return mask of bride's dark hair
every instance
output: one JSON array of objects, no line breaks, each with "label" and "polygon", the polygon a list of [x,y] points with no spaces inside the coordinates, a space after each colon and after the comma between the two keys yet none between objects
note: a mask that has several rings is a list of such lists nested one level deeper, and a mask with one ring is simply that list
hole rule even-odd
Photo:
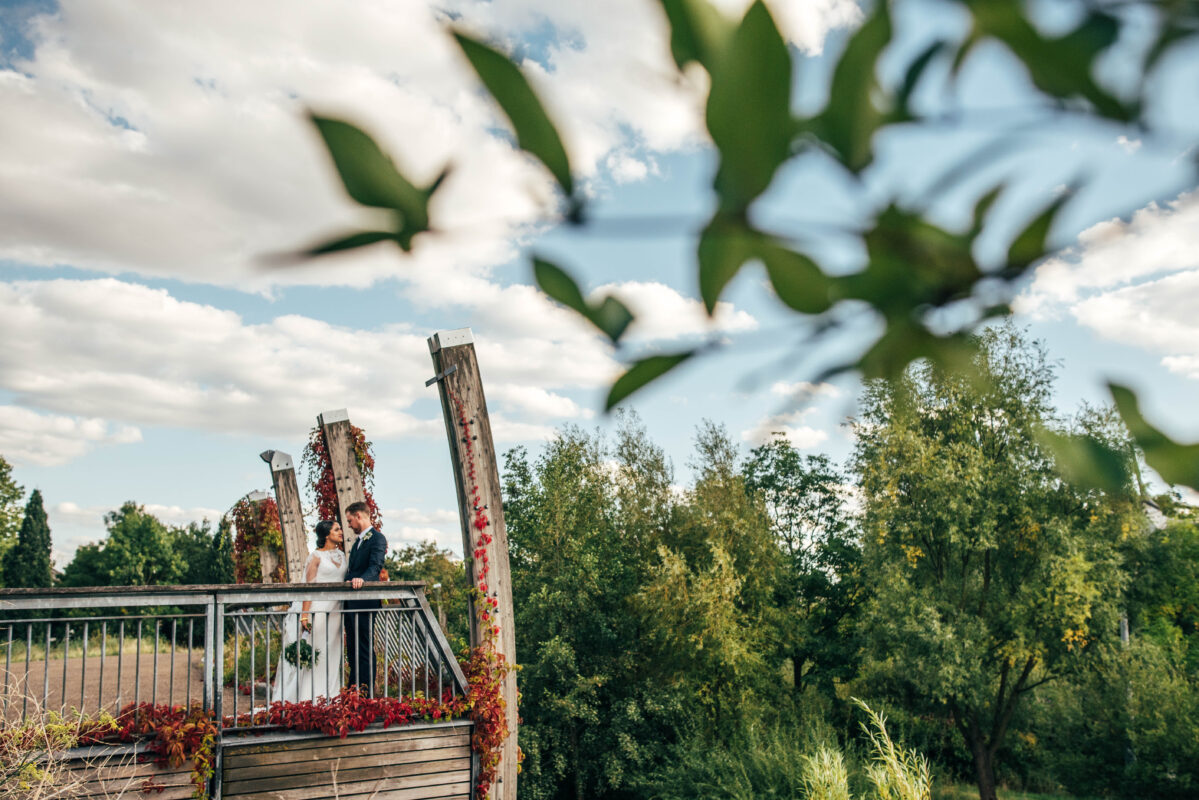
[{"label": "bride's dark hair", "polygon": [[322,520],[315,525],[316,542],[317,548],[323,548],[327,538],[334,524],[333,520]]}]

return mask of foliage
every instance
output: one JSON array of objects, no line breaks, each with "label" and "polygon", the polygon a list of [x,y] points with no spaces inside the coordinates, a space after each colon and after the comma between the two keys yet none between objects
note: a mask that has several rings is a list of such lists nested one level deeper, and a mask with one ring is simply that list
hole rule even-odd
[{"label": "foliage", "polygon": [[447,389],[448,398],[454,409],[462,436],[464,461],[468,467],[465,479],[470,482],[471,519],[468,528],[473,538],[470,572],[473,584],[470,588],[472,619],[472,631],[478,631],[466,668],[469,685],[469,702],[474,723],[472,743],[479,765],[475,793],[479,800],[486,800],[497,775],[505,742],[510,734],[509,715],[517,715],[517,709],[507,707],[503,685],[515,665],[509,664],[497,645],[499,635],[498,602],[488,583],[490,571],[488,548],[493,542],[492,525],[477,484],[477,464],[473,443],[477,437],[471,431],[474,421],[467,417],[463,403],[452,390]]},{"label": "foliage", "polygon": [[872,752],[872,759],[865,769],[866,775],[874,787],[879,800],[931,800],[931,775],[929,761],[918,752],[896,745],[888,733],[885,716],[873,710],[864,702],[854,698],[854,702],[868,715],[868,721],[861,724],[868,737]]},{"label": "foliage", "polygon": [[283,651],[283,657],[290,665],[304,669],[310,669],[319,663],[320,649],[314,649],[308,641],[301,639],[286,646]]},{"label": "foliage", "polygon": [[[308,443],[302,455],[301,464],[308,478],[307,490],[310,500],[315,504],[318,518],[322,520],[336,520],[340,519],[336,483],[331,459],[327,449],[322,429],[318,424],[310,431]],[[363,483],[364,500],[368,507],[373,528],[382,531],[382,520],[380,511],[373,496],[375,462],[371,444],[360,427],[350,425],[356,464]]]},{"label": "foliage", "polygon": [[240,499],[230,512],[236,529],[233,550],[235,581],[239,583],[261,583],[263,579],[260,548],[265,547],[273,549],[277,556],[277,565],[274,583],[286,583],[286,561],[278,510],[274,499],[269,497],[260,501],[252,502],[246,498]]},{"label": "foliage", "polygon": [[835,680],[846,680],[856,672],[859,648],[855,628],[862,592],[860,573],[861,547],[843,495],[847,481],[823,454],[803,456],[784,436],[753,449],[741,469],[747,491],[761,495],[771,519],[771,527],[784,559],[777,603],[780,619],[779,655],[791,662],[792,683],[799,693],[814,684],[831,697]]},{"label": "foliage", "polygon": [[225,519],[214,532],[208,520],[179,527],[166,525],[132,500],[106,517],[107,538],[99,543],[81,545],[63,571],[61,584],[71,587],[181,584],[196,585],[232,582],[230,523]]},{"label": "foliage", "polygon": [[5,552],[0,566],[3,572],[3,585],[9,587],[28,587],[45,588],[51,586],[53,578],[51,556],[51,533],[46,515],[40,490],[34,489],[24,509],[24,514],[15,544]]},{"label": "foliage", "polygon": [[1085,657],[1116,631],[1115,600],[1123,581],[1116,544],[1140,525],[1139,506],[1131,497],[1081,491],[1060,478],[1051,454],[1039,444],[1038,431],[1051,422],[1048,400],[1052,377],[1044,352],[1012,327],[985,331],[977,342],[976,373],[987,377],[979,382],[926,363],[894,382],[875,382],[868,387],[862,417],[857,423],[855,461],[864,497],[863,556],[872,591],[865,622],[874,659],[869,672],[879,687],[889,687],[911,710],[950,717],[972,753],[982,800],[994,800],[994,764],[1019,701],[1038,685],[1083,666]]},{"label": "foliage", "polygon": [[[1199,34],[1195,3],[1144,2],[1077,5],[1068,31],[1043,33],[1034,10],[1017,0],[954,2],[968,22],[955,37],[901,42],[892,23],[913,4],[892,0],[875,2],[820,85],[822,106],[796,109],[792,82],[797,65],[763,0],[752,3],[740,19],[729,18],[708,0],[658,0],[670,30],[670,51],[681,74],[703,70],[709,87],[704,120],[718,158],[712,215],[695,242],[697,285],[710,315],[724,290],[747,264],[762,263],[773,293],[812,327],[802,347],[840,352],[840,324],[847,313],[883,323],[878,337],[829,372],[857,371],[867,378],[898,377],[913,360],[926,359],[948,370],[971,368],[969,332],[981,322],[1008,314],[1014,286],[1048,252],[1047,235],[1072,197],[1068,193],[1030,212],[1000,258],[979,260],[991,208],[1004,194],[1006,177],[980,179],[999,157],[1018,149],[1021,113],[999,115],[1000,123],[970,132],[984,145],[960,163],[942,171],[925,201],[912,201],[906,185],[883,186],[866,179],[877,141],[902,127],[933,131],[968,124],[951,100],[921,102],[939,87],[953,99],[963,66],[977,50],[1004,51],[1027,75],[1027,109],[1049,122],[1055,118],[1102,122],[1137,135],[1156,130],[1164,116],[1156,112],[1151,89],[1161,72],[1162,58]],[[421,190],[411,184],[367,134],[345,121],[314,118],[349,196],[363,206],[393,211],[394,229],[347,234],[307,251],[308,257],[393,239],[407,252],[416,236],[435,227],[428,210],[441,178]],[[453,31],[455,41],[516,132],[517,144],[544,165],[564,193],[568,223],[588,224],[560,135],[524,75],[508,56],[460,31]],[[784,231],[756,224],[753,209],[780,171],[814,163],[834,165],[850,186],[852,213],[830,225],[865,252],[865,261],[851,274],[809,243],[831,223],[792,222]],[[1112,396],[1149,463],[1169,480],[1199,486],[1199,445],[1175,444],[1140,416],[1132,391],[1113,385]],[[614,296],[592,303],[565,269],[534,257],[534,278],[547,294],[585,317],[617,344],[634,317]],[[666,353],[641,353],[611,387],[607,408],[708,348]],[[977,192],[968,229],[950,230],[932,221],[931,197],[960,189]],[[1121,92],[1096,78],[1096,65],[1131,37],[1145,42],[1144,56],[1122,60]],[[1104,459],[1094,448],[1062,442],[1064,455],[1081,464]],[[903,79],[880,81],[879,67],[885,60]]]},{"label": "foliage", "polygon": [[407,545],[389,554],[385,563],[389,574],[396,581],[424,581],[427,585],[427,594],[431,607],[438,616],[445,619],[445,632],[453,651],[458,652],[469,646],[468,590],[463,561],[454,557],[449,550],[439,549],[433,541],[426,541],[416,545]]},{"label": "foliage", "polygon": [[16,544],[19,530],[24,514],[21,502],[25,490],[13,479],[11,465],[0,455],[0,563],[2,563],[3,555]]}]

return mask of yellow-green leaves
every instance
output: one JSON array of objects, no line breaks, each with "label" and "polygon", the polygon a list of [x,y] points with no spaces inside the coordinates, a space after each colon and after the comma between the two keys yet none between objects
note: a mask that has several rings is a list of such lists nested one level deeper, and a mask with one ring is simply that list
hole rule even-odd
[{"label": "yellow-green leaves", "polygon": [[694,355],[695,351],[690,350],[679,353],[655,355],[634,362],[630,368],[616,380],[610,391],[604,409],[609,411],[634,392],[678,366]]},{"label": "yellow-green leaves", "polygon": [[608,336],[613,343],[617,343],[634,317],[623,303],[611,295],[607,296],[597,304],[588,303],[574,279],[562,269],[547,261],[535,257],[534,262],[534,276],[538,285],[547,295],[582,315]]},{"label": "yellow-green leaves", "polygon": [[374,140],[359,128],[345,121],[313,114],[311,118],[326,146],[347,192],[352,199],[364,206],[394,211],[395,229],[390,231],[354,232],[309,249],[308,256],[350,249],[389,239],[395,240],[405,251],[411,249],[413,236],[429,229],[428,201],[441,183],[441,176],[425,189],[418,188],[402,174]]},{"label": "yellow-green leaves", "polygon": [[1138,399],[1133,391],[1121,385],[1109,383],[1108,387],[1118,410],[1134,440],[1143,453],[1146,461],[1166,482],[1199,489],[1199,444],[1178,444],[1149,423],[1140,412]]},{"label": "yellow-green leaves", "polygon": [[560,136],[536,95],[521,72],[507,56],[460,32],[455,32],[454,37],[482,82],[508,118],[514,128],[519,146],[540,160],[552,174],[567,196],[573,194],[573,183],[569,161]]},{"label": "yellow-green leaves", "polygon": [[793,130],[790,111],[792,63],[788,49],[764,4],[759,0],[750,7],[725,48],[710,64],[711,86],[707,104],[707,126],[720,155],[720,168],[714,181],[722,209],[734,211],[743,209],[767,188],[778,168],[788,157]]}]

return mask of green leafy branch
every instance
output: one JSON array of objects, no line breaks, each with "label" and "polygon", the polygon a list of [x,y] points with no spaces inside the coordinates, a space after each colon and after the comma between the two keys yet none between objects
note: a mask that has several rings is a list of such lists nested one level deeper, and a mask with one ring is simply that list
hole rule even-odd
[{"label": "green leafy branch", "polygon": [[[783,235],[754,226],[750,211],[788,162],[809,158],[831,160],[856,184],[873,162],[876,138],[889,128],[940,122],[923,116],[913,101],[936,63],[946,64],[950,82],[956,79],[968,56],[984,43],[1004,49],[1023,66],[1034,89],[1059,113],[1149,130],[1153,122],[1143,113],[1145,89],[1164,55],[1199,34],[1199,6],[1165,0],[1142,0],[1157,17],[1157,26],[1129,96],[1118,96],[1094,79],[1096,62],[1110,51],[1130,17],[1120,4],[1090,4],[1072,29],[1052,37],[1041,32],[1019,0],[956,0],[971,22],[962,41],[930,41],[902,66],[902,80],[892,87],[879,80],[879,63],[894,42],[892,12],[901,0],[878,0],[848,41],[828,80],[827,102],[814,113],[799,116],[792,107],[795,60],[765,3],[756,0],[739,20],[727,17],[705,0],[658,0],[670,28],[670,52],[679,71],[697,64],[711,79],[704,120],[720,161],[714,178],[715,210],[696,241],[696,270],[701,297],[710,316],[729,283],[749,264],[762,264],[774,294],[802,319],[816,323],[809,347],[817,348],[835,334],[829,317],[847,304],[883,320],[883,332],[861,352],[827,370],[824,377],[853,370],[867,378],[897,376],[914,360],[925,359],[948,369],[970,370],[972,344],[968,334],[982,322],[1009,314],[1012,285],[1048,253],[1053,224],[1072,196],[1069,192],[1033,212],[1009,244],[1002,264],[981,264],[974,254],[991,208],[1004,190],[1002,183],[987,188],[975,204],[972,224],[966,231],[950,231],[930,221],[926,208],[886,197],[858,235],[868,258],[863,269],[847,276],[828,268],[813,254],[791,244],[799,230]],[[348,122],[312,116],[349,196],[359,204],[392,212],[391,228],[348,232],[304,252],[311,257],[391,240],[409,252],[415,238],[432,230],[428,207],[445,174],[422,189],[407,179],[370,136]],[[565,220],[580,227],[589,224],[562,137],[520,67],[501,51],[459,30],[453,40],[513,129],[517,145],[543,165],[563,193]],[[532,276],[545,294],[584,317],[618,347],[635,316],[617,297],[589,298],[568,271],[534,255]],[[1140,416],[1133,392],[1113,385],[1112,398],[1148,462],[1167,480],[1199,487],[1199,446],[1173,443]],[[607,409],[703,353],[698,349],[641,355],[611,386]],[[1048,438],[1066,467],[1097,482],[1114,479],[1118,459],[1103,454],[1099,444]],[[936,182],[939,192],[960,184],[1011,144],[996,140]]]}]

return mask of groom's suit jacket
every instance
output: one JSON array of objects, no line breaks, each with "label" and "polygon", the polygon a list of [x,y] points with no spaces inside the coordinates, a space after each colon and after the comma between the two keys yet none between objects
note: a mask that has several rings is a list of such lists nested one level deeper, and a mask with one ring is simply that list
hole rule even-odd
[{"label": "groom's suit jacket", "polygon": [[[387,540],[379,530],[372,528],[358,537],[350,552],[345,580],[349,581],[356,577],[369,582],[379,580],[387,549]],[[345,604],[346,608],[377,608],[381,605],[379,600],[348,600]]]}]

